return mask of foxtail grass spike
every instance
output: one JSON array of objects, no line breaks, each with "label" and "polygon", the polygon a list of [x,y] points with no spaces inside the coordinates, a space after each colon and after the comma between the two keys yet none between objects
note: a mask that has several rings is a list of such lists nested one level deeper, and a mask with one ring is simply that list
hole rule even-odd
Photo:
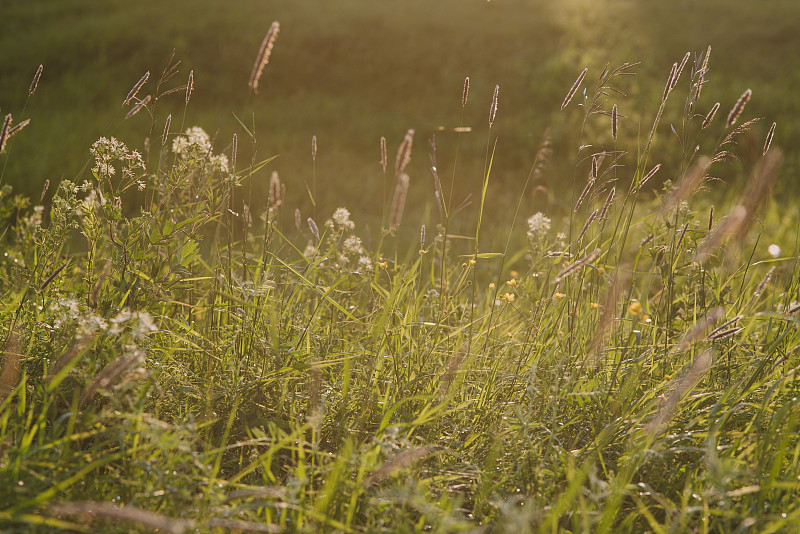
[{"label": "foxtail grass spike", "polygon": [[40,64],[34,76],[30,85],[29,92],[29,96],[32,96],[35,92],[37,90],[40,79],[43,72],[43,65]]},{"label": "foxtail grass spike", "polygon": [[264,69],[269,61],[272,49],[280,29],[279,23],[275,20],[272,24],[262,43],[261,47],[255,62],[248,86],[257,94],[258,90],[259,81]]},{"label": "foxtail grass spike", "polygon": [[563,101],[561,107],[562,112],[570,102],[579,88],[582,82],[588,71],[588,68],[585,68],[576,80]]},{"label": "foxtail grass spike", "polygon": [[726,127],[730,127],[734,125],[738,118],[741,114],[752,95],[751,89],[747,89],[739,98],[734,106],[729,113],[726,122]]},{"label": "foxtail grass spike", "polygon": [[149,79],[150,73],[148,70],[133,87],[130,91],[125,99],[122,104],[123,107],[131,103],[131,102],[136,96],[141,88],[147,81]]}]

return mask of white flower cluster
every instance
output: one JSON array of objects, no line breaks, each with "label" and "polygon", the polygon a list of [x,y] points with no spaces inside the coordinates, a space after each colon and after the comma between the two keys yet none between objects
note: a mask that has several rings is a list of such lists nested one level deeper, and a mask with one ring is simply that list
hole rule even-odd
[{"label": "white flower cluster", "polygon": [[227,156],[223,154],[213,154],[210,136],[200,127],[196,126],[188,128],[184,134],[177,135],[174,140],[172,146],[172,151],[179,156],[182,161],[187,164],[207,164],[211,169],[224,173],[229,173],[229,164]]},{"label": "white flower cluster", "polygon": [[331,218],[326,221],[326,226],[338,232],[341,232],[353,230],[355,226],[354,222],[350,218],[350,214],[349,210],[343,207],[341,207],[335,210]]},{"label": "white flower cluster", "polygon": [[124,143],[113,137],[109,139],[105,137],[101,137],[91,146],[90,153],[94,158],[95,164],[92,170],[95,175],[109,177],[116,174],[115,162],[121,166],[122,174],[124,178],[132,178],[138,169],[145,170],[146,168],[141,155],[138,151],[130,151]]},{"label": "white flower cluster", "polygon": [[542,212],[537,212],[527,220],[528,226],[528,232],[527,234],[530,239],[544,237],[551,228],[551,219],[547,217]]}]

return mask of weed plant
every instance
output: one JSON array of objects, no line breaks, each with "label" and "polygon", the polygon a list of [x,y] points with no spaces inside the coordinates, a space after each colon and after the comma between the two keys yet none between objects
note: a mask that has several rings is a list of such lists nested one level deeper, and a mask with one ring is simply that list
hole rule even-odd
[{"label": "weed plant", "polygon": [[[798,207],[770,203],[769,193],[780,172],[782,153],[767,140],[743,190],[726,192],[713,173],[736,156],[736,141],[757,122],[747,119],[748,90],[727,116],[702,98],[710,50],[680,58],[671,69],[653,123],[633,146],[617,146],[618,131],[631,127],[618,81],[634,74],[636,64],[583,72],[562,103],[565,124],[581,113],[583,139],[572,155],[554,154],[545,137],[528,178],[504,213],[486,213],[496,141],[491,128],[504,112],[500,87],[489,102],[475,102],[465,82],[460,108],[486,105],[486,155],[482,189],[472,195],[479,216],[462,235],[451,231],[465,204],[453,196],[459,157],[438,168],[435,139],[430,139],[431,181],[429,214],[421,228],[402,216],[410,181],[404,166],[423,143],[409,130],[392,169],[384,139],[381,159],[386,193],[374,210],[383,212],[384,227],[370,233],[345,206],[325,215],[285,205],[285,183],[273,172],[268,199],[252,198],[250,184],[269,170],[270,159],[243,161],[238,146],[258,142],[244,122],[230,140],[184,124],[158,106],[166,98],[191,100],[192,80],[176,82],[180,69],[172,60],[157,79],[145,76],[128,96],[126,114],[150,113],[149,152],[141,155],[116,138],[100,138],[92,147],[85,180],[55,183],[49,209],[3,189],[0,195],[3,253],[0,263],[0,522],[4,531],[315,532],[791,532],[800,529],[798,411]],[[562,180],[568,209],[526,213],[536,175],[552,157],[565,157],[575,172]],[[683,120],[668,137],[658,127],[668,106],[683,110]],[[254,69],[255,88],[278,31],[274,25]],[[306,187],[312,205],[320,187],[335,188],[314,178]],[[3,157],[13,157],[11,136]]]}]

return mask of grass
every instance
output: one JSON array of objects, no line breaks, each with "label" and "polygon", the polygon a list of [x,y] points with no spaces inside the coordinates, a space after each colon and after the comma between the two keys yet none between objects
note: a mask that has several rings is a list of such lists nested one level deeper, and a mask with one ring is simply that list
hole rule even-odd
[{"label": "grass", "polygon": [[[529,145],[525,171],[499,147],[515,127],[501,124],[525,105],[500,89],[496,121],[489,126],[491,87],[475,78],[465,107],[459,100],[463,75],[442,108],[408,106],[409,113],[446,114],[473,132],[436,137],[437,183],[416,187],[398,229],[389,229],[396,168],[392,157],[403,136],[389,140],[387,174],[381,175],[378,144],[365,150],[377,183],[351,202],[345,195],[359,186],[357,158],[344,174],[320,148],[308,186],[318,204],[313,208],[302,180],[284,178],[285,153],[276,159],[272,138],[263,131],[254,98],[231,96],[239,147],[234,168],[230,133],[192,130],[194,105],[210,116],[200,80],[213,78],[198,65],[183,65],[172,80],[158,68],[139,69],[107,97],[112,112],[82,115],[86,121],[107,121],[108,137],[96,141],[76,180],[54,178],[45,202],[19,195],[6,183],[0,195],[0,349],[0,525],[4,531],[317,532],[793,532],[800,526],[797,392],[800,208],[771,198],[794,161],[780,138],[762,156],[763,137],[773,120],[751,123],[760,106],[758,89],[734,127],[724,127],[724,117],[743,89],[738,87],[709,128],[700,129],[719,84],[712,53],[710,82],[696,100],[703,45],[664,100],[667,69],[651,75],[645,66],[591,67],[572,102],[549,121],[554,138],[546,145],[543,130]],[[292,91],[273,80],[290,61],[292,17],[281,19],[281,32],[258,90],[288,91],[290,105],[268,98],[276,133],[299,126],[287,118],[296,101],[325,116],[319,95]],[[145,69],[152,74],[139,96],[184,82],[192,67],[199,87],[187,106],[182,93],[154,103],[126,122],[119,104]],[[0,160],[7,170],[35,164],[21,147],[32,126],[12,138]],[[348,2],[339,14],[377,32],[375,9]],[[129,129],[152,140],[146,157],[109,135]],[[3,113],[35,115],[47,78],[36,94],[3,107]],[[417,128],[408,173],[424,167],[428,130]],[[563,169],[558,190],[530,199],[544,172]],[[557,109],[581,68],[567,69],[554,88],[551,108]],[[622,87],[648,101],[646,110],[613,91]],[[620,137],[611,139],[611,105],[619,106]],[[169,112],[174,119],[163,147],[160,138]],[[664,164],[643,188],[638,184],[657,163]],[[461,169],[478,169],[476,180],[461,180]],[[253,183],[277,168],[269,187]],[[473,206],[460,210],[463,193],[472,193]],[[339,140],[354,134],[345,123]]]}]

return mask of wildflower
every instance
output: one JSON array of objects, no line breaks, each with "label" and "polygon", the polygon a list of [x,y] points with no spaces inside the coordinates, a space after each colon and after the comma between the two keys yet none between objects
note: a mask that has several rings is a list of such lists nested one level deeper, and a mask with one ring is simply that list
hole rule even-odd
[{"label": "wildflower", "polygon": [[511,270],[510,273],[509,273],[512,278],[517,278],[519,275],[518,271],[514,270]]},{"label": "wildflower", "polygon": [[543,237],[550,229],[552,220],[540,212],[538,212],[528,219],[528,237],[532,239],[539,237]]},{"label": "wildflower", "polygon": [[642,316],[642,320],[647,323],[651,323],[652,321],[649,315],[645,314]]},{"label": "wildflower", "polygon": [[781,251],[780,247],[776,244],[770,244],[768,248],[768,252],[773,258],[777,258],[781,255]]},{"label": "wildflower", "polygon": [[636,300],[633,300],[630,304],[628,310],[632,315],[637,315],[643,312],[643,308],[640,302]]},{"label": "wildflower", "polygon": [[516,279],[511,278],[513,279],[506,281],[506,284],[507,286],[512,288],[516,287],[517,283]]},{"label": "wildflower", "polygon": [[227,173],[229,169],[229,165],[227,156],[223,154],[213,155],[210,137],[201,127],[196,126],[188,128],[184,134],[177,135],[173,141],[172,150],[185,164],[196,165],[208,164],[212,170],[216,170],[222,173]]},{"label": "wildflower", "polygon": [[473,258],[469,260],[469,265],[471,266],[475,266],[477,262],[477,260]]},{"label": "wildflower", "polygon": [[382,269],[386,270],[388,267],[388,262],[386,261],[381,261],[378,265],[379,268]]},{"label": "wildflower", "polygon": [[373,266],[371,258],[363,254],[358,260],[358,264],[360,269],[366,271],[373,271]]},{"label": "wildflower", "polygon": [[590,302],[590,307],[592,310],[596,310],[599,309],[599,303],[593,302],[591,304]]},{"label": "wildflower", "polygon": [[490,290],[494,290],[496,287],[495,283],[491,282],[493,283],[490,283],[488,287],[489,287]]},{"label": "wildflower", "polygon": [[352,230],[356,227],[354,223],[350,218],[350,211],[343,207],[336,209],[330,219],[327,220],[325,224],[330,228],[332,228],[338,231]]},{"label": "wildflower", "polygon": [[363,254],[363,248],[362,243],[360,238],[356,236],[350,236],[344,240],[343,246],[344,252],[350,254]]},{"label": "wildflower", "polygon": [[504,299],[506,303],[510,303],[514,301],[515,299],[515,295],[512,293],[507,293],[503,295],[503,299]]},{"label": "wildflower", "polygon": [[423,255],[427,253],[427,250],[423,249],[420,249],[419,252],[420,255]]},{"label": "wildflower", "polygon": [[554,297],[554,299],[558,301],[562,300],[565,296],[565,294],[558,292],[556,292],[553,297]]}]

